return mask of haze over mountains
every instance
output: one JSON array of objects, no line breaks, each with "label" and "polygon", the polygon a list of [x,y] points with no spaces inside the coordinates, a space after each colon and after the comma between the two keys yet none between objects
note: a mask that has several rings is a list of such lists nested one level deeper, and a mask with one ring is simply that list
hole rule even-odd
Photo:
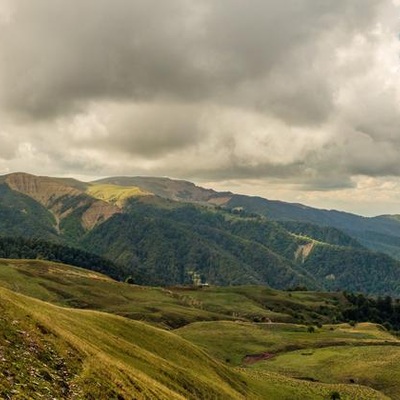
[{"label": "haze over mountains", "polygon": [[320,210],[304,206],[200,188],[189,182],[153,177],[114,177],[87,183],[72,179],[40,177],[23,173],[17,173],[0,177],[0,232],[3,237],[19,237],[22,243],[13,245],[14,258],[37,257],[66,261],[59,249],[41,255],[35,240],[40,240],[79,249],[112,261],[108,272],[102,261],[101,271],[121,280],[130,277],[138,284],[161,285],[204,283],[223,285],[260,284],[283,289],[300,285],[315,289],[360,291],[368,293],[400,295],[400,263],[392,257],[400,257],[397,245],[400,240],[400,221],[394,216],[367,218],[336,211]]}]

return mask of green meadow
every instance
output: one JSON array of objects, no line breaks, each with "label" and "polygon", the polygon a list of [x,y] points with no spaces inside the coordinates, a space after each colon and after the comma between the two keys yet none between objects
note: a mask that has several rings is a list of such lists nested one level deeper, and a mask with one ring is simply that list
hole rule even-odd
[{"label": "green meadow", "polygon": [[396,338],[372,324],[360,324],[355,328],[348,325],[324,326],[313,333],[308,332],[308,327],[302,325],[274,323],[259,324],[240,322],[220,321],[216,322],[208,322],[194,323],[175,331],[181,336],[188,340],[212,351],[214,355],[223,361],[235,365],[241,365],[244,357],[248,355],[266,352],[276,355],[297,349],[314,349],[331,346],[362,345],[373,345],[384,344],[388,342],[400,345]]},{"label": "green meadow", "polygon": [[[0,266],[0,399],[227,399],[329,399],[338,395],[343,399],[396,399],[400,373],[395,361],[400,349],[398,339],[378,324],[362,323],[356,325],[323,323],[328,310],[332,315],[344,300],[340,295],[308,292],[281,292],[262,287],[149,288],[117,282],[99,273],[65,265],[37,260],[1,260]],[[269,359],[249,363],[245,357],[268,353]],[[319,321],[310,333],[310,323],[299,323],[296,318],[306,321]]]},{"label": "green meadow", "polygon": [[253,368],[263,371],[269,371],[299,379],[310,379],[317,382],[344,383],[354,383],[371,387],[382,392],[392,399],[400,399],[400,366],[399,362],[400,352],[400,347],[386,344],[382,346],[354,346],[350,345],[341,347],[311,348],[281,354],[267,362],[261,362]]}]

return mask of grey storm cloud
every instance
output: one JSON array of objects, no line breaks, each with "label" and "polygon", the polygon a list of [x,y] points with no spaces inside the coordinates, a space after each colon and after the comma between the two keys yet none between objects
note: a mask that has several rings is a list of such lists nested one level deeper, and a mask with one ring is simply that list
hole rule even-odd
[{"label": "grey storm cloud", "polygon": [[[151,158],[156,158],[173,151],[177,151],[193,145],[204,139],[204,133],[201,126],[201,108],[190,104],[186,105],[165,102],[160,104],[143,104],[107,105],[102,107],[102,111],[96,110],[99,115],[109,114],[103,126],[98,124],[98,133],[92,131],[96,140],[93,140],[93,135],[76,134],[76,142],[79,146],[83,144],[95,148],[101,149],[107,147],[111,151],[118,151],[122,149],[129,154]],[[76,133],[77,129],[76,125],[69,130]],[[83,126],[88,126],[83,121]]]},{"label": "grey storm cloud", "polygon": [[[306,76],[316,49],[314,43],[322,36],[338,30],[337,41],[347,41],[353,32],[369,26],[375,17],[374,10],[380,2],[376,0],[338,1],[276,1],[254,0],[249,4],[239,0],[210,1],[170,0],[163,2],[152,0],[88,0],[84,2],[43,0],[32,2],[16,0],[11,3],[13,11],[9,22],[1,25],[0,51],[2,62],[2,98],[4,106],[26,113],[38,118],[78,110],[94,99],[106,99],[143,101],[160,97],[188,101],[217,99],[221,102],[232,102],[252,106],[268,106],[268,97],[264,98],[269,78],[285,82],[288,78],[291,89],[281,87],[278,82],[272,82],[274,97],[289,101],[293,98],[292,107],[301,106],[298,97],[300,93],[318,97],[318,101],[306,100],[313,107],[321,103],[321,92],[329,99],[322,100],[329,103],[330,91],[323,87],[318,71]],[[240,96],[248,84],[252,92],[248,97]],[[317,88],[308,90],[302,79],[309,83],[317,83]],[[299,69],[301,80],[296,84]],[[278,76],[283,67],[284,76]]]},{"label": "grey storm cloud", "polygon": [[351,187],[351,175],[383,176],[400,174],[398,163],[400,152],[400,81],[398,69],[398,25],[399,3],[389,0],[254,0],[247,2],[240,0],[84,0],[0,0],[0,114],[1,168],[23,168],[25,160],[46,159],[45,167],[61,172],[91,171],[92,175],[118,173],[144,173],[215,179],[277,178],[301,182],[322,190],[333,187]]}]

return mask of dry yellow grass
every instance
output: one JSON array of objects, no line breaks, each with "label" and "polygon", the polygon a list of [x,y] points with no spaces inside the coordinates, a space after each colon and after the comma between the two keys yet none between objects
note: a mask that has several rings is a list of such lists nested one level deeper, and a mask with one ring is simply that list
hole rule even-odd
[{"label": "dry yellow grass", "polygon": [[152,195],[151,193],[137,187],[127,187],[108,184],[93,184],[88,187],[86,192],[91,196],[97,199],[102,200],[117,206],[121,208],[123,207],[127,199],[134,197],[139,197]]}]

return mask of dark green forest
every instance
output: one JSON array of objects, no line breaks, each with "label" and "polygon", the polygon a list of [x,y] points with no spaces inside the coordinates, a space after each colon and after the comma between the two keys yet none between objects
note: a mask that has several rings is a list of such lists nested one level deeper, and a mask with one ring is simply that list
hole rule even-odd
[{"label": "dark green forest", "polygon": [[111,261],[97,255],[75,248],[45,241],[36,239],[28,239],[16,237],[0,237],[0,258],[11,259],[39,259],[63,263],[103,273],[115,279],[121,280],[125,279],[129,272],[122,267],[117,265]]},{"label": "dark green forest", "polygon": [[344,308],[342,312],[343,320],[347,322],[363,322],[367,321],[381,324],[388,330],[400,331],[400,299],[394,299],[390,296],[379,297],[375,298],[366,296],[362,294],[358,294],[343,292],[346,299],[350,304],[350,306]]}]

